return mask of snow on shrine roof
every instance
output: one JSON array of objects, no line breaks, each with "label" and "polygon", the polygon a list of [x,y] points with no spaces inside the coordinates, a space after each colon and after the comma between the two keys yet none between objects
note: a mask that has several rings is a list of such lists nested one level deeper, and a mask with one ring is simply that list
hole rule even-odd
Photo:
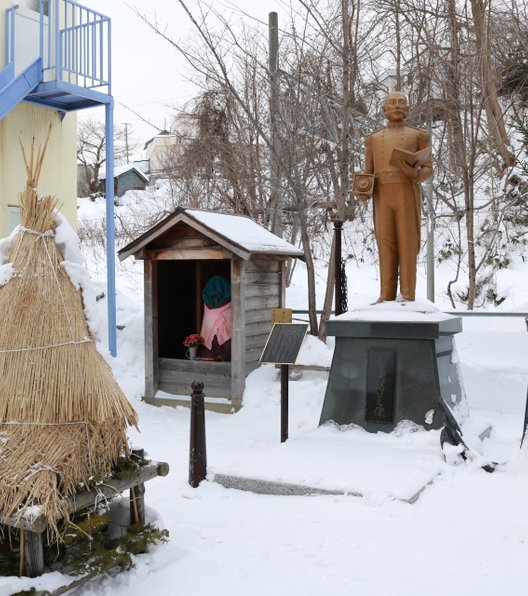
[{"label": "snow on shrine roof", "polygon": [[174,212],[140,237],[119,251],[119,259],[123,260],[132,254],[136,253],[152,241],[163,234],[181,220],[206,235],[213,235],[219,243],[239,256],[247,260],[252,253],[298,257],[303,258],[303,251],[269,231],[248,217],[201,210],[179,208]]},{"label": "snow on shrine roof", "polygon": [[288,254],[294,256],[302,256],[303,252],[288,242],[277,236],[260,225],[248,217],[196,210],[188,210],[185,212],[211,229],[224,236],[228,239],[238,244],[250,252]]}]

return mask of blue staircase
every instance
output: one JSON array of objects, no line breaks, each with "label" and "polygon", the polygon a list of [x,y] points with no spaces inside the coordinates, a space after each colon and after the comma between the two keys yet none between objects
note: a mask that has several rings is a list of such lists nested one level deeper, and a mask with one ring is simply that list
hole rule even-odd
[{"label": "blue staircase", "polygon": [[0,72],[0,121],[14,108],[37,88],[42,79],[42,60],[38,58],[20,74],[15,77],[12,65],[9,65]]},{"label": "blue staircase", "polygon": [[17,14],[18,6],[13,6],[5,10],[5,66],[0,72],[0,120],[22,101],[30,102],[62,112],[68,112],[108,104],[112,101],[110,75],[110,19],[71,0],[40,0],[40,12],[35,14],[38,18],[39,54],[32,63],[19,72],[15,72],[15,53],[17,45],[26,41],[19,38],[28,32],[17,32]]},{"label": "blue staircase", "polygon": [[[96,106],[105,106],[106,136],[106,216],[108,307],[108,333],[110,353],[115,356],[117,352],[116,323],[115,256],[113,180],[114,176],[113,119],[114,106],[111,91],[111,24],[109,18],[72,0],[39,0],[39,10],[27,12],[30,8],[13,5],[5,10],[5,54],[4,66],[0,71],[0,121],[22,101],[34,103],[63,113]],[[17,49],[23,49],[23,59],[28,60],[28,48],[34,47],[38,39],[38,50],[29,58],[30,64],[17,64]],[[27,26],[28,18],[32,23],[33,33],[28,33],[27,27],[19,27],[23,17]]]}]

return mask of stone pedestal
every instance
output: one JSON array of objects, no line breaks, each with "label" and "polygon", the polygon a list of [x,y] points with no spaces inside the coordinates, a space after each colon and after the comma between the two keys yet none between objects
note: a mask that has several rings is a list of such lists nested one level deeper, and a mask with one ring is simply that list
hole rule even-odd
[{"label": "stone pedestal", "polygon": [[462,330],[461,318],[437,312],[394,312],[394,320],[388,320],[393,312],[374,308],[369,310],[347,313],[329,321],[327,325],[327,334],[336,337],[336,345],[320,421],[320,425],[331,420],[341,425],[356,424],[371,432],[391,432],[401,420],[410,420],[427,429],[441,428],[452,411],[463,414],[467,408],[457,365],[453,358],[453,335]]}]

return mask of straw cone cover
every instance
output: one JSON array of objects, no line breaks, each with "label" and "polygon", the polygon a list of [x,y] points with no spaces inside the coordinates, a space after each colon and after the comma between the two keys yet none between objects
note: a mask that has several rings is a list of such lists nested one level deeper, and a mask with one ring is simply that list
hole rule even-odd
[{"label": "straw cone cover", "polygon": [[57,534],[57,522],[70,514],[63,498],[73,494],[81,483],[87,485],[92,477],[108,474],[120,455],[128,452],[126,426],[137,424],[137,415],[114,379],[111,370],[96,347],[85,317],[81,292],[71,283],[54,240],[56,199],[50,196],[39,197],[36,188],[46,146],[35,154],[33,147],[29,160],[23,150],[27,173],[26,188],[19,195],[21,223],[9,255],[10,279],[0,287],[0,510],[2,515],[24,515],[24,508],[37,505],[47,517],[52,531]]}]

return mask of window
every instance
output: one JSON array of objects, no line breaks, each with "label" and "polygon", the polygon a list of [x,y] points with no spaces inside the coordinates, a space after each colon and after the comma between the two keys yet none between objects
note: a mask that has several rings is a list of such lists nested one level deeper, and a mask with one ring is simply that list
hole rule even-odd
[{"label": "window", "polygon": [[11,234],[15,227],[20,224],[20,211],[19,207],[12,206],[8,206],[8,234]]},{"label": "window", "polygon": [[[31,10],[38,12],[40,12],[40,0],[24,0],[26,1],[21,4],[24,4]],[[43,11],[44,15],[48,16],[49,10],[49,1],[45,1],[43,7]]]}]

